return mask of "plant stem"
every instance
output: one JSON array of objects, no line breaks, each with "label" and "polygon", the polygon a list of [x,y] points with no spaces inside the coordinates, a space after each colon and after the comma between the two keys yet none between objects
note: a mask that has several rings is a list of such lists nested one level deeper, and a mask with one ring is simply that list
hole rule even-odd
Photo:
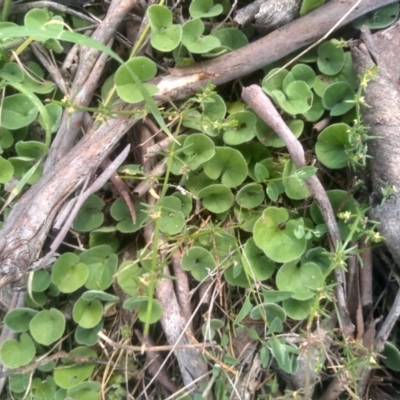
[{"label": "plant stem", "polygon": [[12,1],[13,0],[5,0],[4,5],[2,10],[1,21],[4,22],[8,21],[8,19],[11,7]]}]

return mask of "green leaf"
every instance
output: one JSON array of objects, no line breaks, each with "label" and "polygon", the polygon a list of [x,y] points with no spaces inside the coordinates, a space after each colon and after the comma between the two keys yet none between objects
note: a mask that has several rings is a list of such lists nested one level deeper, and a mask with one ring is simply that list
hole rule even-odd
[{"label": "green leaf", "polygon": [[14,142],[14,138],[10,131],[5,128],[1,127],[0,128],[0,149],[7,149],[12,146],[12,145]]},{"label": "green leaf", "polygon": [[29,373],[23,373],[21,374],[14,374],[9,377],[9,383],[11,391],[15,393],[22,393],[26,391],[26,390],[29,386],[31,382],[31,374]]},{"label": "green leaf", "polygon": [[337,169],[347,166],[348,162],[347,150],[351,147],[349,138],[350,128],[347,124],[339,123],[330,125],[319,134],[315,148],[315,152],[320,162],[328,168]]},{"label": "green leaf", "polygon": [[89,272],[87,265],[81,262],[76,254],[67,252],[61,255],[56,261],[52,269],[52,282],[58,287],[61,292],[66,293],[71,293],[82,287],[88,278]]},{"label": "green leaf", "polygon": [[[31,100],[24,94],[19,93],[6,97],[3,102],[1,112],[1,126],[5,128],[14,130],[27,126],[33,122],[37,116],[38,112],[37,108]],[[1,29],[0,32],[1,35]]]},{"label": "green leaf", "polygon": [[[272,147],[277,148],[285,147],[285,143],[266,123],[259,119],[256,126],[256,133],[259,140],[264,146]],[[285,121],[288,127],[296,138],[300,137],[303,131],[304,127],[304,121],[297,119],[294,119]]]},{"label": "green leaf", "polygon": [[24,157],[29,158],[33,160],[40,160],[47,152],[47,148],[45,144],[41,142],[35,141],[20,141],[16,143],[15,148],[16,152],[20,157]]},{"label": "green leaf", "polygon": [[283,179],[283,184],[285,188],[286,195],[291,199],[298,200],[306,199],[311,195],[303,179],[296,173],[297,169],[293,161],[290,159],[286,164],[282,175]]},{"label": "green leaf", "polygon": [[292,299],[285,299],[282,303],[283,308],[288,316],[290,318],[296,320],[302,320],[308,317],[311,311],[314,299],[307,300],[303,301]]},{"label": "green leaf", "polygon": [[158,5],[152,5],[147,9],[147,13],[151,28],[151,39],[150,39],[152,47],[160,51],[167,52],[171,51],[179,45],[182,37],[182,26],[172,24],[172,12],[166,7]]},{"label": "green leaf", "polygon": [[91,290],[84,292],[81,297],[86,301],[92,301],[95,299],[99,299],[100,301],[109,302],[117,302],[119,301],[119,297],[110,294],[100,290]]},{"label": "green leaf", "polygon": [[[212,33],[212,35],[218,38],[221,44],[221,49],[227,50],[231,51],[232,50],[236,50],[248,44],[248,40],[245,34],[238,29],[231,27],[227,27],[229,28],[224,28]],[[218,51],[217,47],[214,51]]]},{"label": "green leaf", "polygon": [[338,116],[344,114],[354,107],[354,97],[355,95],[350,85],[346,82],[338,82],[332,84],[326,88],[323,94],[322,99],[322,103],[325,108],[330,110],[330,116]]},{"label": "green leaf", "polygon": [[[57,385],[62,388],[65,389],[75,386],[79,384],[88,378],[92,373],[97,364],[93,363],[82,363],[76,364],[67,359],[62,359],[61,364],[54,369],[54,379]],[[84,346],[80,346],[75,348],[69,353],[73,355],[85,357],[96,358],[97,356],[96,351]]]},{"label": "green leaf", "polygon": [[79,232],[89,232],[100,227],[104,221],[104,215],[102,211],[105,204],[97,195],[91,194],[86,200],[81,207],[77,215],[74,220],[73,225],[73,229]]},{"label": "green leaf", "polygon": [[249,297],[246,297],[245,302],[244,302],[242,307],[235,319],[234,322],[235,325],[240,324],[247,316],[250,312],[253,307],[253,304],[250,302]]},{"label": "green leaf", "polygon": [[215,146],[213,141],[203,134],[193,134],[189,136],[181,135],[177,140],[183,145],[175,151],[176,146],[174,142],[169,148],[172,159],[171,168],[171,172],[176,175],[183,175],[188,171],[197,169],[205,162],[213,157],[215,153]]},{"label": "green leaf", "polygon": [[250,318],[254,320],[258,320],[263,319],[268,323],[266,324],[271,324],[276,317],[283,323],[286,319],[286,314],[284,310],[279,306],[275,304],[267,303],[263,303],[253,307],[250,313]]},{"label": "green leaf", "polygon": [[79,384],[73,386],[68,389],[67,393],[67,397],[76,400],[99,400],[99,394],[101,387],[101,383],[96,381],[90,381],[88,382],[83,382]]},{"label": "green leaf", "polygon": [[211,18],[220,15],[223,11],[223,5],[219,4],[214,5],[214,0],[192,0],[192,1],[189,7],[189,11],[190,15],[193,19],[196,18]]},{"label": "green leaf", "polygon": [[315,296],[316,291],[322,283],[322,272],[316,263],[309,262],[297,267],[296,262],[288,262],[279,269],[276,278],[276,284],[279,290],[293,292],[292,298],[298,300],[307,300]]},{"label": "green leaf", "polygon": [[100,321],[102,317],[103,311],[103,307],[101,301],[95,298],[93,301],[86,301],[81,296],[74,305],[72,314],[74,321],[82,327],[86,329],[90,329],[97,325]]},{"label": "green leaf", "polygon": [[197,246],[193,246],[183,254],[182,261],[182,268],[187,271],[191,271],[192,275],[196,280],[200,281],[207,280],[211,279],[211,274],[214,270],[216,266],[215,260],[213,256],[209,251],[202,247]]},{"label": "green leaf", "polygon": [[[154,78],[157,72],[157,68],[154,62],[146,57],[141,56],[132,58],[118,68],[115,75],[116,90],[121,99],[129,103],[137,103],[143,101],[144,99],[141,89],[137,83],[136,78],[140,81],[146,81]],[[154,85],[144,83],[143,86],[150,96],[154,95],[158,92],[158,88]]]},{"label": "green leaf", "polygon": [[283,301],[290,298],[291,297],[293,293],[291,292],[287,292],[275,290],[267,290],[262,288],[262,294],[264,301],[264,303],[275,303]]},{"label": "green leaf", "polygon": [[[271,96],[273,92],[278,91],[283,91],[283,84],[284,80],[289,73],[289,71],[285,69],[274,68],[265,76],[262,82],[262,88],[265,92]],[[280,70],[277,74],[276,72],[279,70]]]},{"label": "green leaf", "polygon": [[247,164],[243,156],[238,150],[228,147],[215,147],[215,155],[203,165],[204,171],[210,178],[215,180],[219,178],[221,179],[221,183],[229,187],[235,187],[241,184],[246,179],[248,171]]},{"label": "green leaf", "polygon": [[138,316],[139,320],[143,322],[143,323],[152,324],[156,322],[161,318],[162,314],[162,307],[161,303],[157,300],[152,298],[151,303],[151,312],[149,316],[148,311],[150,301],[146,302],[142,302],[139,306],[138,311]]},{"label": "green leaf", "polygon": [[65,318],[63,314],[58,310],[54,308],[49,309],[51,310],[43,310],[36,314],[30,322],[30,332],[33,338],[39,343],[47,346],[55,342],[60,339],[64,332],[65,328]]},{"label": "green leaf", "polygon": [[300,16],[306,15],[308,13],[319,7],[325,3],[325,0],[303,0],[301,6],[300,12]]},{"label": "green leaf", "polygon": [[85,282],[85,287],[94,290],[104,290],[110,287],[113,280],[113,276],[116,272],[118,261],[118,256],[114,254],[111,246],[105,245],[100,245],[87,250],[80,255],[80,261],[88,266],[88,276]]},{"label": "green leaf", "polygon": [[117,198],[111,207],[110,212],[111,216],[118,222],[117,227],[118,231],[125,233],[130,233],[135,232],[142,228],[144,224],[148,219],[148,215],[145,211],[142,205],[138,202],[134,202],[134,207],[136,215],[136,221],[134,224],[128,207],[125,201],[121,198]]},{"label": "green leaf", "polygon": [[313,98],[313,102],[311,107],[307,112],[303,113],[303,115],[306,119],[307,121],[312,122],[318,121],[322,116],[324,113],[325,109],[322,103],[322,100],[318,95],[314,94]]},{"label": "green leaf", "polygon": [[187,175],[183,181],[183,184],[186,189],[192,194],[197,197],[200,191],[204,188],[215,183],[216,183],[215,180],[209,178],[204,171],[200,170],[202,171],[192,171]]},{"label": "green leaf", "polygon": [[270,349],[272,355],[275,359],[281,369],[285,372],[289,374],[293,374],[297,368],[297,364],[292,361],[288,348],[290,347],[282,343],[277,337],[270,338],[267,343]]},{"label": "green leaf", "polygon": [[12,178],[14,174],[14,168],[11,162],[7,160],[0,156],[0,185],[1,183],[3,184],[9,182]]},{"label": "green leaf", "polygon": [[276,202],[277,202],[280,192],[279,194],[279,189],[276,183],[272,181],[268,183],[268,184],[266,192],[271,201]]},{"label": "green leaf", "polygon": [[263,211],[262,217],[258,219],[254,226],[254,241],[257,246],[264,251],[266,255],[274,261],[283,263],[297,259],[305,252],[307,242],[305,237],[299,239],[295,237],[295,230],[299,222],[295,220],[289,220],[289,214],[285,208],[269,207]]},{"label": "green leaf", "polygon": [[247,240],[243,250],[242,263],[243,267],[247,274],[251,279],[253,281],[257,280],[259,281],[263,281],[271,277],[275,271],[276,266],[274,262],[267,257],[264,253],[255,243],[253,237]]},{"label": "green leaf", "polygon": [[[201,54],[206,53],[212,50],[220,45],[220,40],[213,36],[202,36],[205,29],[203,22],[199,18],[195,18],[195,19],[187,21],[183,26],[182,39],[182,44],[191,52],[195,54]],[[203,2],[203,0],[200,1]]]},{"label": "green leaf", "polygon": [[117,274],[117,281],[119,285],[125,292],[131,296],[135,296],[138,294],[138,290],[141,290],[141,277],[145,272],[142,268],[135,264],[131,261],[125,261],[119,266]]},{"label": "green leaf", "polygon": [[171,235],[176,234],[182,230],[185,224],[185,218],[183,214],[180,210],[181,208],[181,204],[180,200],[176,197],[172,196],[167,196],[158,201],[157,207],[160,211],[159,220],[159,229],[164,233]]},{"label": "green leaf", "polygon": [[198,197],[202,200],[203,206],[208,210],[215,213],[221,213],[227,211],[232,205],[234,200],[234,196],[228,186],[217,184],[207,186],[198,193]]},{"label": "green leaf", "polygon": [[29,364],[35,356],[35,346],[33,341],[30,336],[26,333],[22,333],[19,340],[13,339],[7,339],[2,345],[0,351],[0,356],[1,360],[5,367],[12,369],[13,368],[18,368],[25,365]]},{"label": "green leaf", "polygon": [[386,27],[390,25],[396,21],[399,14],[399,4],[398,2],[382,7],[363,16],[354,22],[353,26],[357,29],[361,29],[362,26],[365,25],[371,29],[381,29]]},{"label": "green leaf", "polygon": [[389,368],[394,371],[400,371],[400,352],[398,348],[393,344],[389,342],[385,342],[384,349],[382,353],[382,362]]},{"label": "green leaf", "polygon": [[241,207],[248,208],[254,208],[258,206],[263,202],[264,198],[264,190],[261,184],[255,183],[251,183],[246,185],[240,189],[236,196],[236,200]]},{"label": "green leaf", "polygon": [[339,73],[342,69],[344,65],[344,52],[342,48],[335,46],[332,42],[328,41],[321,44],[318,48],[318,57],[317,64],[319,69],[323,74],[330,75],[334,75]]},{"label": "green leaf", "polygon": [[284,92],[277,90],[272,91],[271,95],[273,97],[283,110],[290,114],[294,115],[304,113],[310,110],[312,104],[313,98],[313,94],[306,83],[302,81],[295,81],[287,85]]},{"label": "green leaf", "polygon": [[44,25],[49,19],[49,15],[46,9],[42,9],[36,8],[29,11],[25,14],[24,21],[24,25],[27,26],[36,27],[40,27]]},{"label": "green leaf", "polygon": [[5,317],[4,321],[7,326],[8,327],[15,332],[27,332],[29,329],[29,324],[32,318],[39,312],[30,308],[23,307],[25,308],[17,308],[7,313]]},{"label": "green leaf", "polygon": [[316,78],[316,74],[312,68],[305,64],[298,64],[293,67],[291,71],[287,74],[282,83],[282,87],[284,91],[285,91],[289,84],[296,81],[301,81],[305,82],[310,89],[312,89]]},{"label": "green leaf", "polygon": [[235,122],[236,128],[229,128],[224,132],[223,137],[224,142],[228,145],[238,145],[250,141],[255,135],[255,128],[257,120],[256,115],[252,112],[248,111],[242,111],[230,115],[227,120],[227,122]]},{"label": "green leaf", "polygon": [[34,378],[32,381],[32,391],[35,395],[35,399],[46,400],[54,400],[55,393],[57,388],[57,384],[56,386],[53,376],[48,375],[44,381],[43,382],[41,378]]},{"label": "green leaf", "polygon": [[38,270],[34,272],[32,283],[32,290],[35,292],[44,292],[50,286],[51,282],[51,276],[48,271],[44,270]]},{"label": "green leaf", "polygon": [[12,62],[5,64],[0,70],[0,77],[11,83],[19,83],[23,81],[25,75],[23,71],[19,65],[13,62]]},{"label": "green leaf", "polygon": [[[63,110],[62,107],[56,104],[49,104],[45,105],[45,109],[46,109],[50,118],[50,122],[51,124],[50,129],[51,133],[55,133],[59,128],[61,121],[62,114]],[[43,118],[41,114],[39,117],[39,122],[44,129],[45,129],[45,123],[43,120]]]},{"label": "green leaf", "polygon": [[77,327],[74,337],[77,343],[83,345],[89,346],[93,346],[97,343],[99,339],[98,332],[100,332],[103,327],[104,323],[102,319],[95,327],[88,329],[83,328],[80,326]]}]

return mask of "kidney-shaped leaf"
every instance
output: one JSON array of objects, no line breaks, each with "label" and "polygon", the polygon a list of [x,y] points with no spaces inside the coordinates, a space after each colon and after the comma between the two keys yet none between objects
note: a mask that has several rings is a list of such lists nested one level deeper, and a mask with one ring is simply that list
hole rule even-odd
[{"label": "kidney-shaped leaf", "polygon": [[243,250],[242,261],[243,267],[249,277],[253,280],[257,280],[262,281],[267,279],[272,276],[275,270],[275,263],[265,255],[265,254],[254,242],[254,238],[249,238],[246,243]]},{"label": "kidney-shaped leaf", "polygon": [[209,18],[217,16],[221,14],[223,10],[223,5],[219,4],[214,5],[214,0],[193,0],[189,7],[189,12],[192,18]]},{"label": "kidney-shaped leaf", "polygon": [[215,147],[215,155],[208,161],[204,165],[204,171],[210,178],[215,180],[219,178],[221,179],[221,183],[229,187],[235,187],[241,184],[246,179],[248,171],[247,164],[243,156],[238,150],[228,147]]},{"label": "kidney-shaped leaf", "polygon": [[199,166],[213,157],[215,153],[215,147],[213,141],[209,138],[203,134],[192,134],[185,139],[183,146],[183,152],[186,157],[183,161],[187,163],[188,167],[192,170],[196,170]]},{"label": "kidney-shaped leaf", "polygon": [[33,103],[26,95],[22,94],[14,94],[16,95],[7,96],[4,100],[2,105],[1,114],[1,126],[5,128],[15,130],[27,126],[33,122],[37,116],[38,112],[37,107]]},{"label": "kidney-shaped leaf", "polygon": [[339,73],[343,67],[344,63],[344,52],[342,48],[335,46],[332,42],[328,41],[321,44],[318,48],[318,55],[317,64],[319,69],[323,74],[330,75],[334,75]]},{"label": "kidney-shaped leaf", "polygon": [[56,261],[52,269],[52,274],[51,278],[53,283],[57,286],[60,291],[64,293],[71,293],[83,286],[86,281],[88,277],[89,273],[88,267],[84,263],[80,262],[79,258],[76,254],[67,252],[61,255]]},{"label": "kidney-shaped leaf", "polygon": [[213,36],[202,36],[205,28],[203,22],[198,18],[194,18],[196,19],[190,20],[183,25],[182,40],[183,45],[191,52],[197,54],[207,53],[220,45],[219,39]]},{"label": "kidney-shaped leaf", "polygon": [[185,252],[182,258],[182,268],[187,271],[191,271],[192,275],[196,280],[201,281],[207,278],[209,279],[211,278],[210,273],[215,269],[216,265],[215,259],[211,253],[206,249],[202,247],[198,246],[194,246]]},{"label": "kidney-shaped leaf", "polygon": [[255,136],[256,132],[255,128],[256,126],[257,119],[256,115],[252,112],[248,111],[241,111],[230,115],[227,121],[235,121],[237,125],[233,128],[230,128],[225,131],[223,135],[223,139],[226,144],[231,145],[238,145],[249,141]]},{"label": "kidney-shaped leaf", "polygon": [[308,111],[311,107],[313,99],[313,94],[308,86],[305,82],[301,81],[294,81],[285,87],[285,92],[275,90],[270,93],[283,110],[290,114],[294,115],[304,113]]},{"label": "kidney-shaped leaf", "polygon": [[264,303],[256,306],[250,311],[250,316],[253,320],[257,320],[264,319],[270,324],[276,317],[283,323],[286,319],[286,314],[284,310],[279,306],[275,304],[268,303]]},{"label": "kidney-shaped leaf", "polygon": [[228,186],[217,184],[213,184],[203,189],[198,193],[198,197],[202,200],[204,207],[210,211],[216,213],[221,213],[226,211],[233,205],[234,197],[231,191]]},{"label": "kidney-shaped leaf", "polygon": [[7,326],[8,327],[15,332],[25,332],[29,330],[29,324],[31,319],[39,312],[30,308],[23,308],[17,308],[7,313],[5,317],[4,321]]},{"label": "kidney-shaped leaf", "polygon": [[349,83],[345,82],[336,82],[327,87],[324,92],[322,98],[322,103],[325,108],[329,110],[331,116],[337,116],[345,114],[349,110],[354,107],[354,93]]},{"label": "kidney-shaped leaf", "polygon": [[289,215],[286,209],[274,207],[268,207],[254,225],[253,234],[254,232],[254,241],[257,246],[264,251],[267,256],[276,262],[288,262],[299,258],[304,252],[306,248],[306,240],[304,236],[299,240],[295,235],[295,231],[298,225],[299,221],[293,220],[289,220]]},{"label": "kidney-shaped leaf", "polygon": [[103,307],[101,302],[99,299],[95,299],[92,301],[86,301],[81,297],[75,302],[73,309],[73,313],[72,313],[74,321],[82,327],[86,329],[90,329],[97,325],[100,321],[102,317],[103,311]]},{"label": "kidney-shaped leaf", "polygon": [[346,151],[350,147],[349,134],[351,128],[347,124],[339,123],[330,125],[319,134],[315,148],[316,153],[319,160],[322,164],[329,168],[336,169],[342,168],[346,166],[348,162],[348,157]]},{"label": "kidney-shaped leaf", "polygon": [[73,228],[80,232],[88,232],[98,228],[101,226],[104,220],[104,215],[101,210],[102,210],[105,204],[97,195],[91,194],[83,204],[78,213],[73,223]]},{"label": "kidney-shaped leaf", "polygon": [[[115,83],[117,92],[121,99],[129,103],[136,103],[140,102],[144,99],[136,80],[135,77],[140,81],[146,81],[152,79],[156,74],[157,68],[154,62],[147,58],[140,56],[131,59],[119,67],[115,74]],[[157,94],[158,89],[155,85],[144,83],[143,85],[145,90],[151,95]]]},{"label": "kidney-shaped leaf", "polygon": [[315,296],[315,292],[321,284],[322,280],[322,272],[318,265],[312,262],[306,263],[298,267],[295,262],[290,262],[283,265],[278,271],[276,278],[276,284],[279,290],[293,292],[292,298],[298,300],[306,300]]},{"label": "kidney-shaped leaf", "polygon": [[31,337],[26,333],[22,333],[19,340],[13,339],[9,339],[4,342],[1,347],[0,352],[0,357],[3,364],[8,368],[17,368],[28,364],[33,358],[35,354],[35,346],[33,341]]},{"label": "kidney-shaped leaf", "polygon": [[43,310],[36,314],[30,322],[30,332],[34,339],[39,343],[47,346],[51,344],[60,339],[65,329],[65,318],[63,314],[58,310],[54,308],[49,309],[51,310]]},{"label": "kidney-shaped leaf", "polygon": [[152,5],[147,9],[147,13],[151,28],[151,45],[156,49],[160,51],[167,52],[171,51],[179,45],[182,37],[182,29],[181,25],[172,24],[172,13],[168,8],[160,5]]},{"label": "kidney-shaped leaf", "polygon": [[[78,363],[80,364],[71,363],[71,361],[62,359],[62,363],[54,369],[54,379],[58,386],[65,389],[75,386],[87,379],[91,375],[93,371],[97,364],[91,363]],[[70,353],[76,356],[88,357],[95,358],[97,355],[95,351],[85,346],[80,346],[73,349]]]},{"label": "kidney-shaped leaf", "polygon": [[264,190],[261,184],[255,183],[251,183],[246,185],[240,189],[236,196],[236,200],[241,207],[248,208],[254,208],[258,206],[263,202],[264,198]]}]

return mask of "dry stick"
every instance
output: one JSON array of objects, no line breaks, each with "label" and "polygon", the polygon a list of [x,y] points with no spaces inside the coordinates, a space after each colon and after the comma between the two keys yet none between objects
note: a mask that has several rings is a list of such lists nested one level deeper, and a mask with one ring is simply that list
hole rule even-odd
[{"label": "dry stick", "polygon": [[[128,207],[133,223],[136,224],[137,219],[135,210],[134,205],[131,198],[129,189],[125,182],[121,179],[116,171],[110,176],[110,180],[120,195],[124,200]],[[113,162],[108,158],[106,158],[101,165],[101,169],[105,170]]]},{"label": "dry stick", "polygon": [[[242,98],[256,113],[265,122],[282,138],[297,168],[300,168],[306,165],[303,148],[300,143],[294,136],[274,107],[271,101],[263,92],[259,86],[252,85],[242,90]],[[324,188],[318,179],[315,175],[304,180],[306,184],[317,204],[328,228],[330,239],[330,247],[332,252],[336,251],[336,246],[340,244],[341,240],[334,213]],[[335,277],[337,283],[336,290],[336,295],[338,303],[340,325],[346,338],[350,338],[354,332],[354,327],[350,319],[346,305],[344,271],[337,266],[334,271]]]},{"label": "dry stick", "polygon": [[[90,102],[99,80],[102,74],[105,62],[107,57],[97,49],[84,47],[81,53],[81,59],[70,91],[71,95],[70,100],[81,106],[87,106]],[[68,115],[66,111],[63,117],[62,124],[51,147],[45,166],[46,170],[50,169],[73,147],[77,135],[80,131],[82,123],[82,112],[78,112]],[[93,33],[92,38],[104,44],[109,43],[113,38],[121,21],[124,19],[131,9],[136,4],[136,0],[113,0],[111,4],[104,20],[100,22],[95,32]]]},{"label": "dry stick", "polygon": [[[170,393],[170,394],[174,394],[178,389],[171,381],[168,375],[166,368],[160,367],[163,362],[163,358],[158,351],[146,351],[146,362],[147,366],[145,367],[148,371],[150,375],[154,375],[158,377],[156,379],[161,386],[166,388]],[[144,337],[139,330],[135,330],[135,333],[142,345],[148,347],[154,347],[154,344],[150,337]],[[164,396],[167,397],[165,393],[164,392]]]},{"label": "dry stick", "polygon": [[31,49],[42,65],[49,73],[52,79],[64,95],[68,94],[69,90],[57,66],[55,66],[50,58],[48,53],[44,46],[38,42],[33,42],[31,45]]},{"label": "dry stick", "polygon": [[130,144],[116,157],[116,159],[107,166],[102,173],[91,186],[80,195],[76,201],[73,208],[69,214],[62,228],[54,240],[50,247],[50,251],[42,259],[38,266],[38,268],[46,265],[64,239],[76,216],[83,204],[91,194],[95,193],[101,189],[108,180],[115,172],[126,158],[130,150]]}]

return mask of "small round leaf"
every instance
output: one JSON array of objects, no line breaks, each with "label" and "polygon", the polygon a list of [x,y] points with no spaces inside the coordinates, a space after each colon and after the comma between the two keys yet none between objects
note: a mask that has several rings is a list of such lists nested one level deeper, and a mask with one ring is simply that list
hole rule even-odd
[{"label": "small round leaf", "polygon": [[12,369],[13,368],[18,368],[25,365],[29,364],[35,356],[36,349],[33,341],[31,337],[26,333],[22,333],[19,340],[13,339],[9,339],[4,342],[1,347],[0,352],[0,356],[1,360],[5,367]]},{"label": "small round leaf", "polygon": [[257,246],[264,251],[267,256],[276,262],[288,262],[299,258],[305,251],[307,241],[304,236],[299,239],[295,236],[295,231],[300,221],[293,220],[289,220],[289,215],[286,209],[274,207],[268,207],[254,225],[253,234],[254,232],[254,241]]},{"label": "small round leaf", "polygon": [[30,322],[30,332],[34,339],[39,343],[47,346],[51,344],[60,339],[65,329],[65,318],[63,314],[58,310],[54,308],[49,309],[51,310],[44,310],[35,315]]},{"label": "small round leaf", "polygon": [[222,213],[228,210],[233,205],[234,197],[231,191],[228,186],[217,184],[213,184],[203,189],[198,193],[198,197],[202,200],[204,207],[210,211],[216,213]]},{"label": "small round leaf", "polygon": [[276,284],[279,290],[293,292],[292,298],[298,300],[307,300],[315,296],[315,292],[321,284],[323,275],[321,270],[317,264],[310,262],[297,266],[295,262],[288,262],[280,268],[276,276]]},{"label": "small round leaf", "polygon": [[82,327],[86,329],[90,329],[97,325],[100,321],[102,317],[103,312],[103,308],[102,304],[100,300],[96,299],[92,301],[86,301],[81,297],[75,302],[73,309],[73,313],[72,313],[74,321]]}]

